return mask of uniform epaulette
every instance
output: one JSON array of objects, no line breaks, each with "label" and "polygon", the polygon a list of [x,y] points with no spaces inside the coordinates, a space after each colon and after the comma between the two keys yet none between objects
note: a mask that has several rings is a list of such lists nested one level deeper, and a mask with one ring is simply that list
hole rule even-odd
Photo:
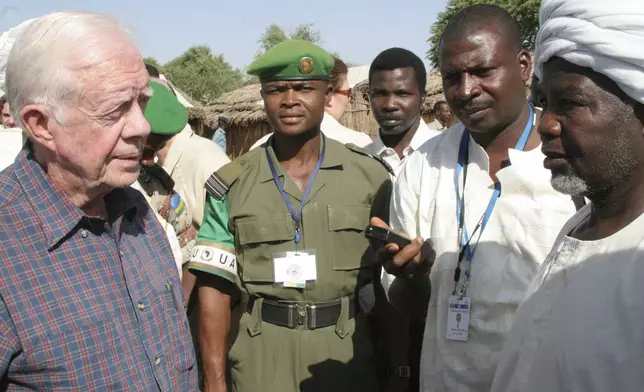
[{"label": "uniform epaulette", "polygon": [[393,170],[390,165],[379,156],[372,154],[368,151],[352,143],[348,143],[344,145],[350,150],[356,153],[366,156],[370,157],[381,163],[391,175],[395,175],[394,171]]},{"label": "uniform epaulette", "polygon": [[230,187],[243,173],[247,168],[247,166],[241,164],[236,160],[225,165],[211,175],[206,182],[205,187],[208,193],[217,200],[221,199],[228,191]]}]

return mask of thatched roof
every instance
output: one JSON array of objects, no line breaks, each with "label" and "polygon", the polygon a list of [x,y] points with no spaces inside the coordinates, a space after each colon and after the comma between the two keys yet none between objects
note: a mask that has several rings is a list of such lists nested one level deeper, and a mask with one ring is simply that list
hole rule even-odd
[{"label": "thatched roof", "polygon": [[266,116],[260,92],[261,87],[259,83],[255,83],[247,85],[228,93],[224,94],[207,107],[190,109],[190,119],[195,119],[205,124],[212,128],[220,115],[229,118],[232,126],[243,127],[255,122],[266,121]]}]

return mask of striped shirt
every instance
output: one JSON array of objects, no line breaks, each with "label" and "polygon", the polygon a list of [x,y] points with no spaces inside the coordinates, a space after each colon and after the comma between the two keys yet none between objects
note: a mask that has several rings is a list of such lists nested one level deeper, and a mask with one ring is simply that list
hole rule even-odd
[{"label": "striped shirt", "polygon": [[194,349],[184,311],[181,287],[169,244],[162,229],[141,194],[129,187],[112,191],[105,198],[109,220],[87,217],[48,177],[27,147],[21,151],[13,165],[0,174],[0,259],[4,264],[0,271],[0,390],[151,391],[198,391]]}]

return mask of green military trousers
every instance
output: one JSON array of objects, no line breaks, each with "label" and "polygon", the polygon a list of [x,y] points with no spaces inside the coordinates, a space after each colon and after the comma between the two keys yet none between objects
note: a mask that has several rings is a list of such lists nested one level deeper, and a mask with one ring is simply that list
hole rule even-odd
[{"label": "green military trousers", "polygon": [[239,332],[229,353],[232,392],[376,392],[377,388],[376,366],[365,315],[360,313],[353,319],[348,319],[348,301],[344,302],[338,324],[309,331],[304,324],[292,329],[261,321],[261,311],[262,299],[254,302],[252,313],[244,313],[239,323]]}]

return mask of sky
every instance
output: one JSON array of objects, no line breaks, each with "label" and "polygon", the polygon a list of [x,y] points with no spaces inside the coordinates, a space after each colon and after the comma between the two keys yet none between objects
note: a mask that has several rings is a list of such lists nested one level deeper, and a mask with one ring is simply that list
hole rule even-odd
[{"label": "sky", "polygon": [[144,57],[153,56],[161,63],[166,63],[194,45],[208,45],[214,54],[223,54],[225,59],[235,68],[244,69],[249,65],[258,49],[258,40],[268,25],[275,22],[291,32],[298,24],[313,23],[315,28],[321,32],[324,48],[331,52],[338,52],[345,61],[358,64],[369,64],[380,51],[395,46],[403,47],[412,51],[423,59],[429,47],[426,41],[437,13],[445,8],[446,0],[329,0],[323,1],[301,0],[282,0],[278,1],[258,0],[194,0],[172,1],[156,0],[3,0],[0,9],[0,33],[26,20],[51,12],[65,10],[84,10],[105,13],[114,17],[135,31],[136,42]]}]

